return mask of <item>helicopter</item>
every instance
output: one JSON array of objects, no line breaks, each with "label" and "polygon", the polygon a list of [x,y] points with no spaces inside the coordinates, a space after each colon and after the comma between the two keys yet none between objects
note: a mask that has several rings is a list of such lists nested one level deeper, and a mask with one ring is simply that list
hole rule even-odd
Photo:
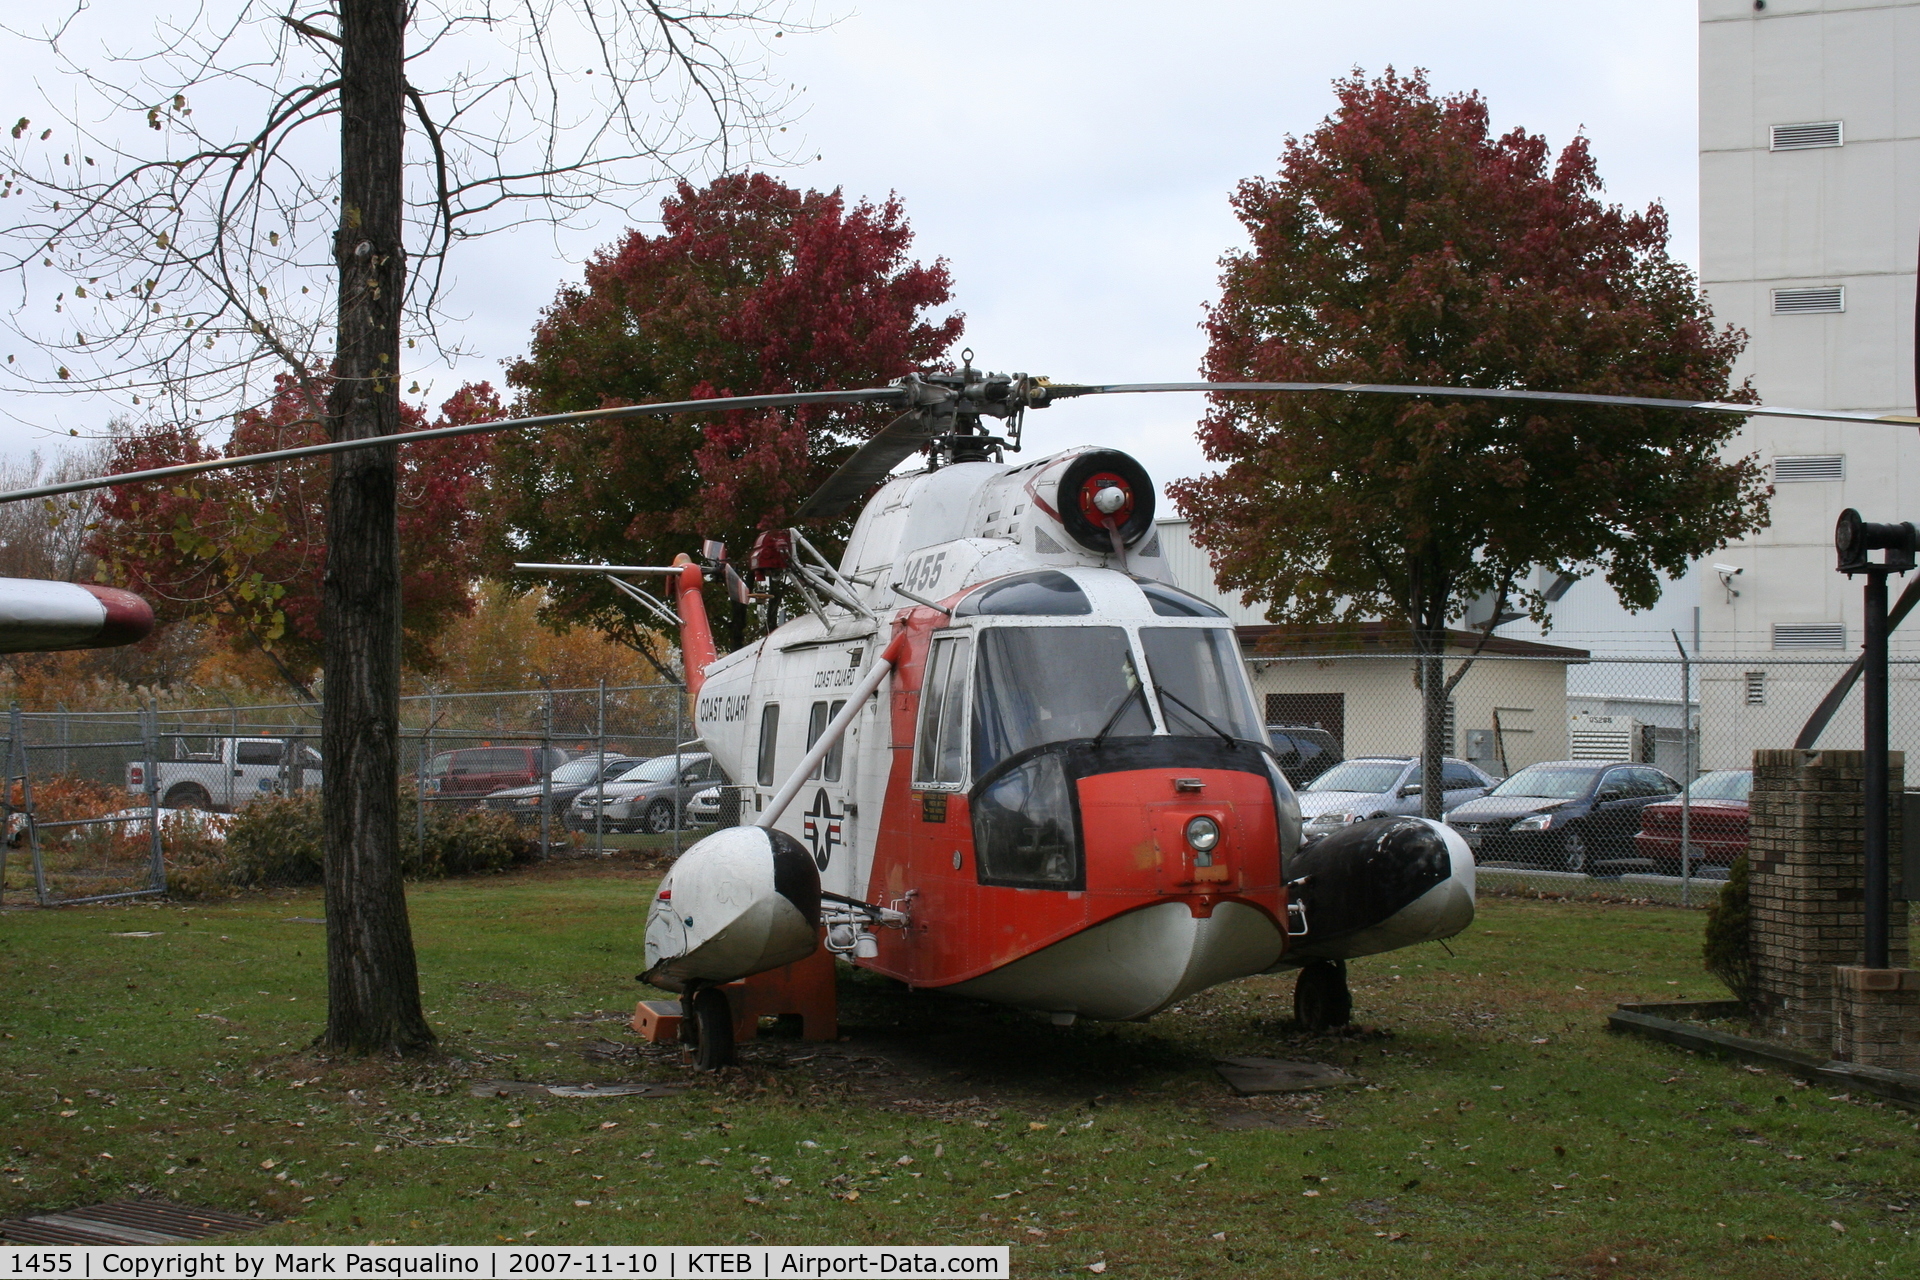
[{"label": "helicopter", "polygon": [[[3,503],[433,438],[659,415],[863,401],[902,408],[796,512],[800,520],[834,517],[870,491],[837,566],[796,527],[761,534],[740,569],[715,542],[666,566],[518,564],[522,573],[596,573],[680,635],[685,678],[703,744],[733,780],[751,779],[752,825],[721,828],[685,850],[656,888],[644,919],[642,980],[681,994],[680,1030],[708,1069],[729,1061],[739,1016],[753,1014],[755,989],[832,988],[833,956],[922,988],[1034,1010],[1056,1021],[1146,1019],[1188,994],[1243,977],[1296,970],[1295,1013],[1311,1028],[1344,1024],[1351,1012],[1345,961],[1459,934],[1474,918],[1474,859],[1461,838],[1439,822],[1405,816],[1356,823],[1303,848],[1297,803],[1265,736],[1228,619],[1174,582],[1153,530],[1154,485],[1136,460],[1112,448],[1082,447],[1015,464],[1025,412],[1077,397],[1129,393],[1329,393],[1592,405],[1912,425],[1912,416],[1508,388],[1283,382],[1082,384],[976,370],[965,352],[962,369],[911,374],[879,387],[640,404],[344,440],[52,484],[0,494]],[[737,611],[762,600],[767,633],[721,655],[703,601],[708,583],[723,584]],[[921,450],[927,465],[895,478],[893,470]],[[664,600],[632,580],[664,579]]]},{"label": "helicopter", "polygon": [[[1474,860],[1462,838],[1440,822],[1404,817],[1357,823],[1303,850],[1298,804],[1263,730],[1233,630],[1223,611],[1175,584],[1154,529],[1155,486],[1138,461],[1114,448],[1079,447],[1016,463],[1023,413],[1079,391],[1018,374],[976,374],[966,352],[961,370],[902,379],[908,411],[874,436],[797,511],[801,518],[834,517],[872,490],[835,565],[796,527],[761,534],[740,571],[715,542],[669,566],[517,564],[522,573],[599,573],[679,632],[700,743],[750,796],[751,825],[714,832],[678,857],[648,907],[643,981],[683,994],[680,1027],[707,1068],[728,1061],[744,979],[806,961],[817,948],[908,985],[1033,1010],[1056,1021],[1145,1019],[1204,988],[1258,974],[1296,971],[1295,1014],[1309,1028],[1346,1024],[1352,1011],[1344,961],[1459,934],[1474,918]],[[717,580],[737,607],[761,600],[769,623],[762,638],[719,655],[701,589]],[[624,580],[661,574],[679,609]],[[887,478],[916,449],[927,455],[921,470]]]}]

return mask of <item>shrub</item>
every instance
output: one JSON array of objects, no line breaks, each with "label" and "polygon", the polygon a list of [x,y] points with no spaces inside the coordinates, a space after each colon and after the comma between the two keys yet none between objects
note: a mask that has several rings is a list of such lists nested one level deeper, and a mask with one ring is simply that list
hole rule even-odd
[{"label": "shrub", "polygon": [[1734,859],[1726,883],[1708,910],[1702,955],[1704,967],[1724,984],[1745,1005],[1752,1007],[1756,1000],[1749,945],[1749,895],[1747,855],[1743,852]]},{"label": "shrub", "polygon": [[[322,883],[324,870],[324,839],[320,792],[308,790],[284,796],[263,796],[240,809],[228,831],[217,876],[209,866],[182,880],[183,894],[190,885],[205,894],[209,879],[228,887],[302,886]],[[478,809],[448,812],[438,806],[428,809],[423,841],[405,812],[410,795],[403,796],[400,844],[403,874],[410,878],[431,878],[497,871],[532,857],[538,850],[511,815]]]}]

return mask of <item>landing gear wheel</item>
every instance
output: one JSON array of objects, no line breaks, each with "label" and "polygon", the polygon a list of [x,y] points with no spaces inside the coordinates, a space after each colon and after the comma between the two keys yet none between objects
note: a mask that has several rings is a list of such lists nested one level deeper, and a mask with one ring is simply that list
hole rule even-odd
[{"label": "landing gear wheel", "polygon": [[175,787],[168,792],[163,801],[163,807],[176,810],[196,810],[207,811],[213,809],[211,797],[202,787],[192,784],[184,784]]},{"label": "landing gear wheel", "polygon": [[674,809],[672,803],[666,800],[657,800],[645,810],[640,823],[641,830],[649,834],[663,834],[672,829],[674,818]]},{"label": "landing gear wheel", "polygon": [[1562,869],[1571,873],[1583,873],[1588,870],[1589,862],[1588,848],[1583,836],[1576,830],[1568,830],[1563,837],[1561,857]]},{"label": "landing gear wheel", "polygon": [[1351,1022],[1352,1002],[1344,961],[1312,961],[1300,970],[1294,990],[1294,1011],[1297,1022],[1307,1031],[1324,1031],[1346,1026]]},{"label": "landing gear wheel", "polygon": [[704,987],[691,994],[683,1003],[683,1039],[691,1038],[695,1048],[695,1068],[702,1071],[712,1071],[734,1063],[734,1037],[730,1004],[723,990],[715,987]]}]

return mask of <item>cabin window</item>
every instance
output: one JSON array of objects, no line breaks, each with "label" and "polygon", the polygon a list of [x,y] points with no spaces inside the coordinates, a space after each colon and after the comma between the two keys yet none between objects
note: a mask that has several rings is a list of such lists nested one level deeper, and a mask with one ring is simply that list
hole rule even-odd
[{"label": "cabin window", "polygon": [[982,883],[1026,888],[1073,889],[1085,887],[1071,787],[1059,753],[1047,752],[1031,758],[980,788],[970,805],[979,878]]},{"label": "cabin window", "polygon": [[1225,618],[1224,612],[1212,604],[1194,595],[1167,584],[1148,579],[1134,578],[1155,613],[1160,616]]},{"label": "cabin window", "polygon": [[764,704],[760,727],[757,766],[757,782],[763,786],[773,786],[775,769],[775,752],[777,744],[779,719],[779,705],[775,703]]},{"label": "cabin window", "polygon": [[1178,628],[1152,627],[1141,629],[1141,640],[1168,732],[1180,736],[1221,735],[1258,742],[1266,740],[1247,690],[1243,666],[1231,632],[1223,628]]},{"label": "cabin window", "polygon": [[964,599],[955,610],[956,616],[987,615],[1018,616],[1083,616],[1092,613],[1091,604],[1079,585],[1066,575],[1052,569],[1011,576],[989,584]]},{"label": "cabin window", "polygon": [[[834,718],[838,716],[846,704],[843,699],[832,702],[815,702],[810,711],[807,748],[810,752]],[[840,780],[845,739],[844,735],[829,748],[827,753],[810,774],[810,779],[836,782]]]},{"label": "cabin window", "polygon": [[916,785],[939,787],[956,787],[964,784],[966,775],[965,744],[966,681],[970,641],[965,635],[938,639],[933,643],[921,691],[920,726],[914,776]]},{"label": "cabin window", "polygon": [[976,681],[973,749],[975,774],[982,777],[997,763],[1030,748],[1052,742],[1093,738],[1105,731],[1111,736],[1144,736],[1154,732],[1126,632],[1116,627],[998,627],[983,632]]}]

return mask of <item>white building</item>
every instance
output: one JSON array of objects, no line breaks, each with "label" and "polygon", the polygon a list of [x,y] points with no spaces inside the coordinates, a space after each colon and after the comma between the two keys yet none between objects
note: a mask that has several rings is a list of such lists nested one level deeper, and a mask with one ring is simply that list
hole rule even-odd
[{"label": "white building", "polygon": [[[1717,318],[1745,329],[1751,338],[1736,373],[1750,378],[1764,403],[1911,414],[1915,403],[1914,320],[1920,228],[1920,4],[1909,0],[1702,0],[1700,30],[1701,274]],[[1709,667],[1701,692],[1703,747],[1709,765],[1758,745],[1786,745],[1836,674],[1829,667],[1790,667],[1783,658],[1851,658],[1861,643],[1861,582],[1836,574],[1831,531],[1841,510],[1854,506],[1870,520],[1920,519],[1920,433],[1910,428],[1750,420],[1735,448],[1760,455],[1775,486],[1771,527],[1711,558],[1743,572],[1697,574],[1707,656],[1769,657],[1774,662]],[[1858,720],[1837,719],[1825,741],[1856,744]],[[1920,653],[1920,618],[1914,628],[1894,635],[1903,657]],[[1903,681],[1895,706],[1913,706],[1911,683]],[[1788,738],[1770,743],[1754,740],[1763,726]]]}]

